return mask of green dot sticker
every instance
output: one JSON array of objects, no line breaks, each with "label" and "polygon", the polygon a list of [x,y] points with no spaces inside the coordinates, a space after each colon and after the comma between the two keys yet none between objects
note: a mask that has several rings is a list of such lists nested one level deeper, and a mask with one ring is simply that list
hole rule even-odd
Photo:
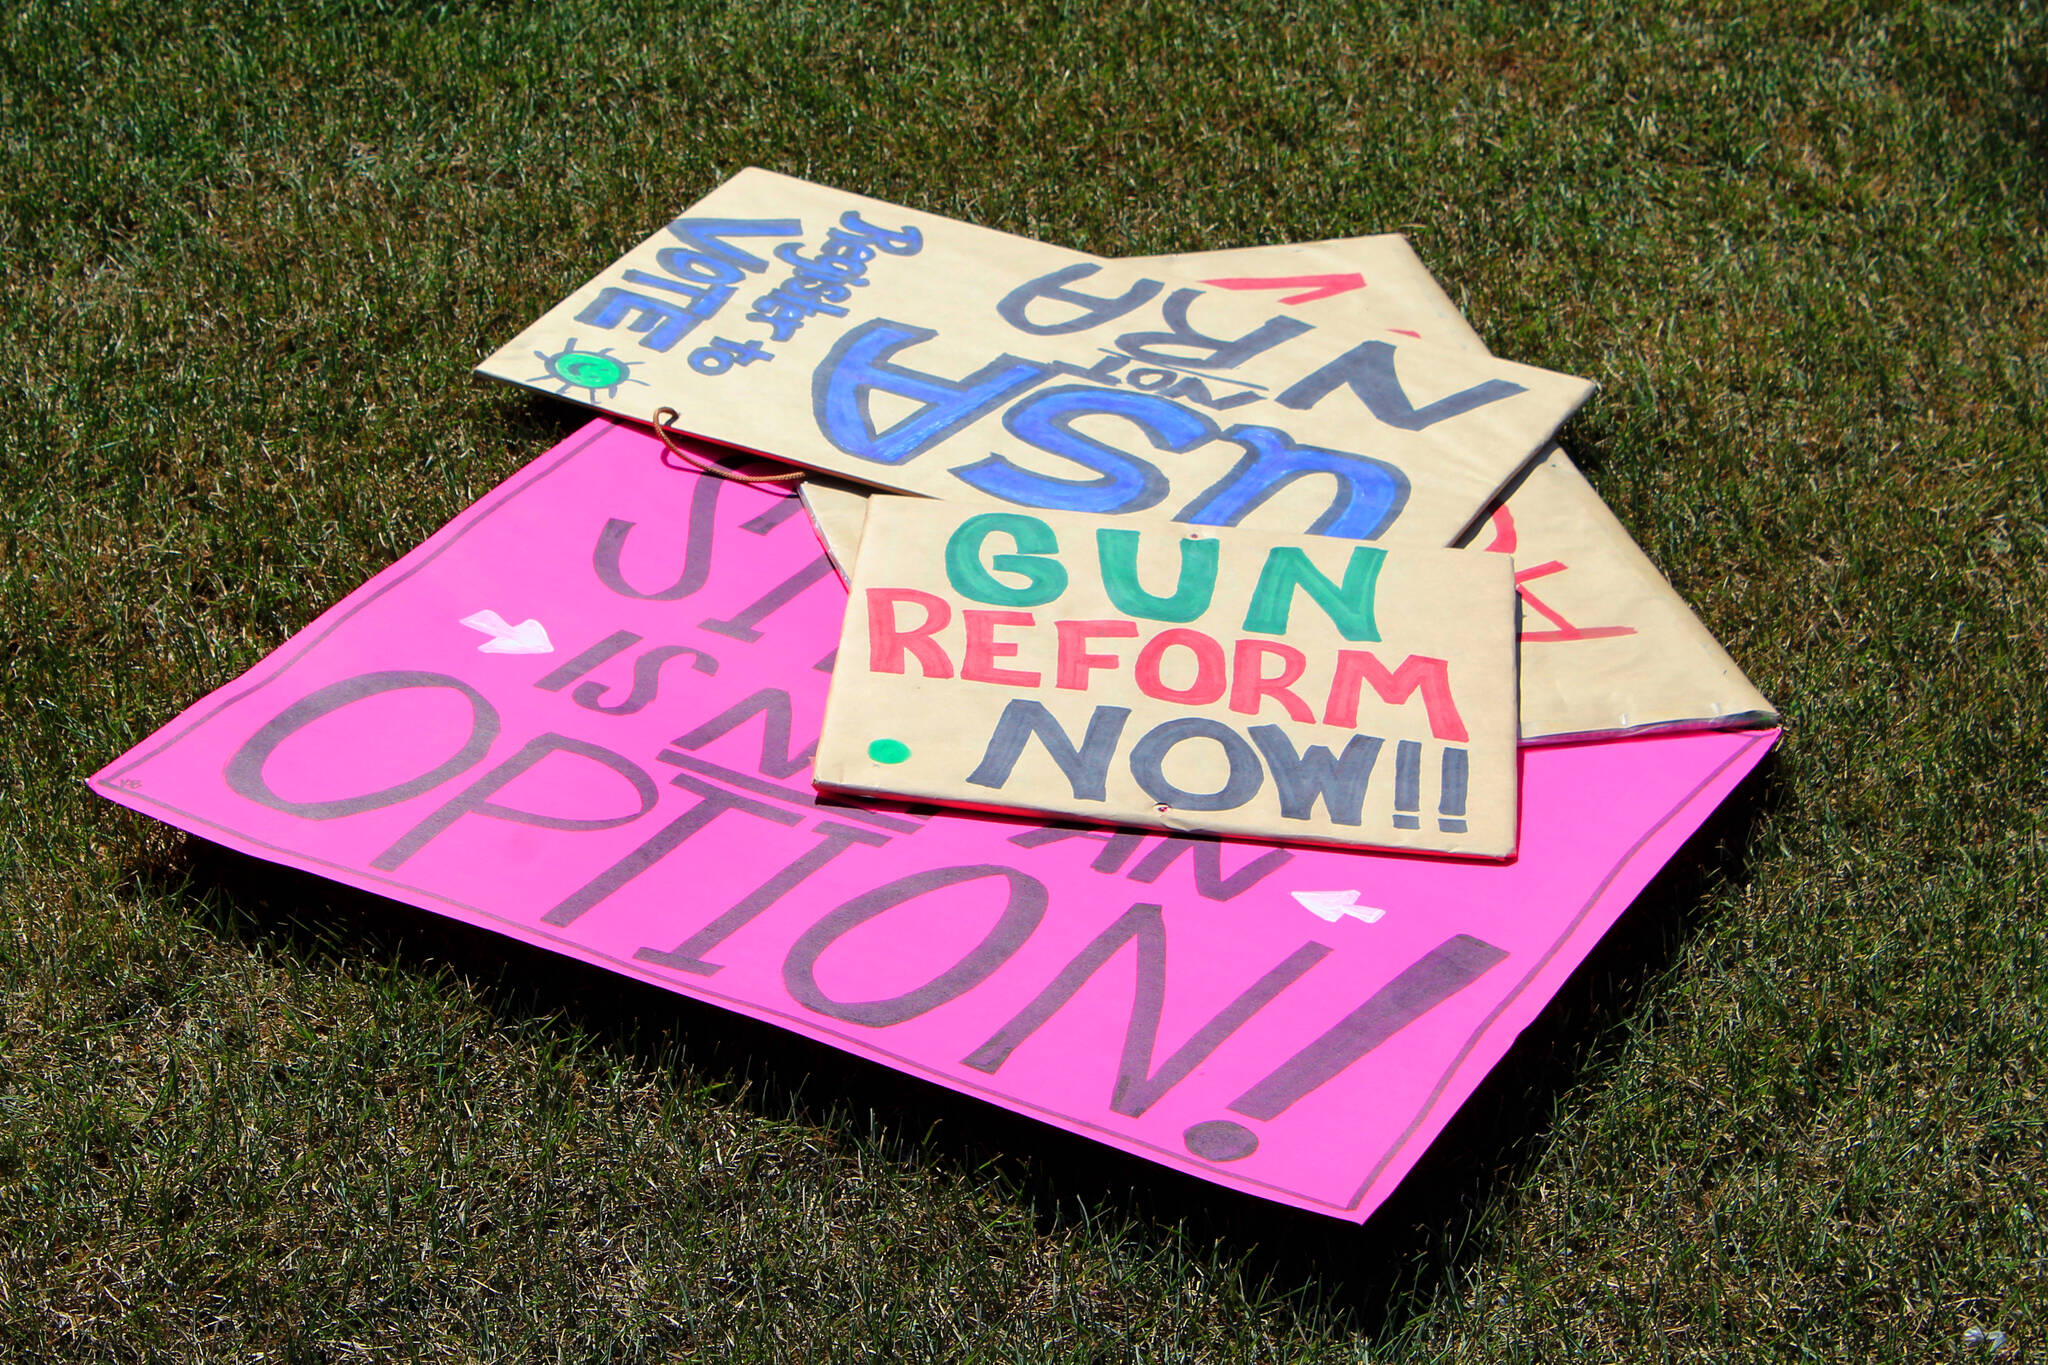
[{"label": "green dot sticker", "polygon": [[868,747],[868,754],[870,758],[879,763],[892,765],[904,762],[912,755],[908,745],[899,740],[886,738],[873,741]]},{"label": "green dot sticker", "polygon": [[568,384],[594,390],[615,387],[627,376],[626,364],[607,355],[581,352],[570,352],[553,358],[553,367]]},{"label": "green dot sticker", "polygon": [[594,350],[579,350],[576,339],[570,338],[567,348],[555,353],[535,351],[534,355],[544,365],[544,373],[527,381],[532,384],[555,383],[557,394],[566,394],[572,388],[580,387],[588,391],[591,401],[615,397],[624,384],[645,385],[645,381],[632,378],[629,371],[641,362],[626,361],[612,355],[610,347]]}]

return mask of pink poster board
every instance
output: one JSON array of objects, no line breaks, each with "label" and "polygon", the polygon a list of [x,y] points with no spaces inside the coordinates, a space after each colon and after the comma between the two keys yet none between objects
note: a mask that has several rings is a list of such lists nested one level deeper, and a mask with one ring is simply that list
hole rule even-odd
[{"label": "pink poster board", "polygon": [[1237,1190],[1360,1222],[1370,1213],[1647,880],[1767,751],[1777,732],[1709,733],[1524,751],[1522,854],[1499,865],[1073,827],[822,798],[808,779],[845,593],[788,490],[751,487],[664,467],[656,439],[600,418],[518,473],[234,682],[205,698],[90,780],[108,798],[213,841],[471,923],[747,1014]]}]

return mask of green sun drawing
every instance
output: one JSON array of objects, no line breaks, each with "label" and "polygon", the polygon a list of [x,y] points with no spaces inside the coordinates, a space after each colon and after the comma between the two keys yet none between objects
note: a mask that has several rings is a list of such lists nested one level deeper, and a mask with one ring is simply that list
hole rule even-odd
[{"label": "green sun drawing", "polygon": [[577,349],[577,338],[570,338],[565,349],[552,355],[538,351],[533,352],[545,365],[546,372],[527,381],[533,383],[557,382],[557,394],[565,394],[573,387],[586,388],[592,400],[615,397],[622,385],[627,383],[642,384],[646,382],[631,377],[629,371],[637,362],[627,362],[613,356],[610,347],[595,351]]}]

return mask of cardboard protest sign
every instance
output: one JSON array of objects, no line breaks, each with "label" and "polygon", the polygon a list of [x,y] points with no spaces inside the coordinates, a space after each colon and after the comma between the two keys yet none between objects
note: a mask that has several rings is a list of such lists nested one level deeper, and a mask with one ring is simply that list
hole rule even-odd
[{"label": "cardboard protest sign", "polygon": [[1684,736],[1526,752],[1523,850],[1508,864],[1268,846],[824,800],[808,773],[846,598],[792,497],[664,468],[648,433],[599,420],[528,466],[247,672],[188,709],[91,779],[106,797],[232,848],[332,878],[757,1018],[1231,1188],[1357,1221],[1376,1206],[1639,889],[1769,748],[1771,733]]},{"label": "cardboard protest sign", "polygon": [[1751,727],[1774,723],[1778,714],[1630,536],[1561,448],[1553,445],[1494,509],[1467,543],[1477,550],[1513,555],[1523,608],[1520,632],[1522,735],[1525,743],[1556,742],[1667,729]]},{"label": "cardboard protest sign", "polygon": [[[1520,724],[1523,743],[1554,742],[1655,730],[1755,726],[1773,723],[1778,715],[1624,529],[1561,448],[1553,444],[1483,516],[1461,543],[1514,556],[1524,608],[1520,638]],[[1342,313],[1351,327],[1418,331],[1433,342],[1481,350],[1484,345],[1398,235],[1139,259],[1247,291],[1265,284],[1293,291],[1282,300],[1312,320]],[[806,481],[802,495],[822,537],[842,570],[857,556],[865,490],[829,481]]]},{"label": "cardboard protest sign", "polygon": [[1586,381],[1394,334],[1307,322],[1266,297],[1097,258],[752,169],[720,186],[484,361],[479,371],[644,421],[663,405],[680,409],[680,430],[879,487],[937,497],[977,497],[1023,508],[1140,515],[1198,525],[1243,525],[1437,547],[1449,545],[1591,391]]},{"label": "cardboard protest sign", "polygon": [[880,495],[870,500],[814,775],[819,786],[986,809],[1038,812],[1130,826],[1496,857],[1514,852],[1516,819],[1515,596],[1510,564],[1496,556],[1143,522]]}]

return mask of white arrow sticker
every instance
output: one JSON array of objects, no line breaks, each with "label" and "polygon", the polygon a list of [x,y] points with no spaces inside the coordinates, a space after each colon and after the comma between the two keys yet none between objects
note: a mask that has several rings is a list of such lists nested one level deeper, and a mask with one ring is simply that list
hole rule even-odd
[{"label": "white arrow sticker", "polygon": [[1381,908],[1355,904],[1360,893],[1356,890],[1339,891],[1297,891],[1290,893],[1299,904],[1327,922],[1334,923],[1343,917],[1350,916],[1369,924],[1378,921],[1386,912]]},{"label": "white arrow sticker", "polygon": [[484,609],[460,620],[460,624],[493,637],[479,646],[480,652],[511,654],[542,654],[554,652],[554,647],[543,626],[535,619],[529,618],[515,626],[508,624],[496,611]]}]

